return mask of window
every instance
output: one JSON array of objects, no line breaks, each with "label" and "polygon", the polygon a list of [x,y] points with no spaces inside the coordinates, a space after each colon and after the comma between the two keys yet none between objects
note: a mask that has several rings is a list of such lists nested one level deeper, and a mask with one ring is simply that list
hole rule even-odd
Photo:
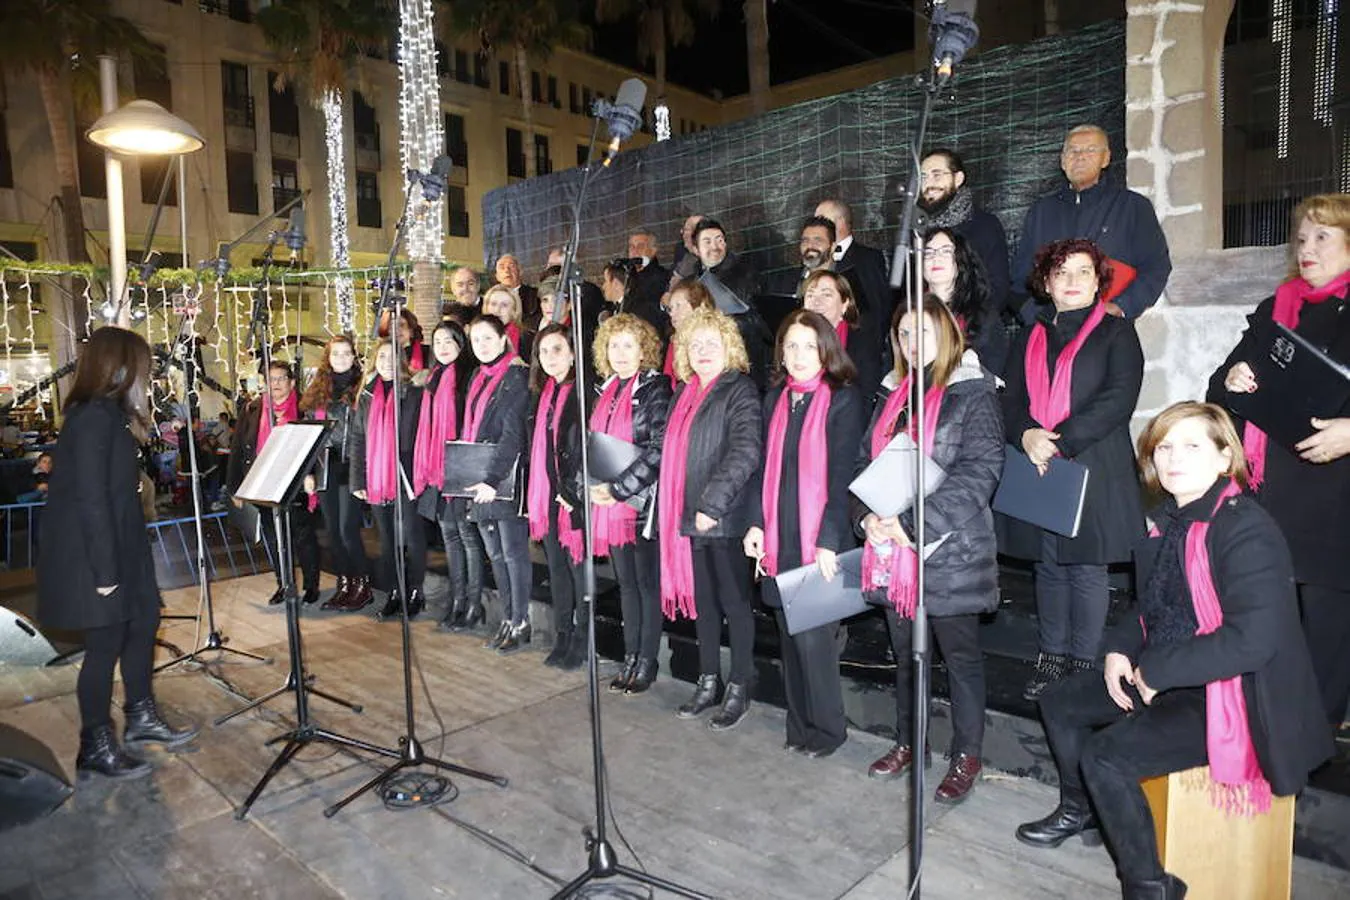
[{"label": "window", "polygon": [[382,227],[382,214],[379,193],[378,172],[356,171],[356,182],[357,226],[377,228]]},{"label": "window", "polygon": [[168,75],[166,52],[162,46],[153,45],[147,54],[138,54],[133,57],[133,77],[136,96],[140,99],[150,100],[162,106],[167,110],[172,110],[172,96],[171,81]]},{"label": "window", "polygon": [[537,71],[531,71],[531,101],[537,103],[543,102],[543,95],[541,74]]},{"label": "window", "polygon": [[247,0],[199,0],[198,4],[201,12],[218,15],[225,16],[233,20],[246,23],[252,21]]},{"label": "window", "polygon": [[[85,139],[77,139],[77,164],[80,193],[82,197],[107,198],[106,180],[105,157],[102,149]],[[76,133],[82,135],[86,133],[93,119],[76,121]]]},{"label": "window", "polygon": [[560,108],[558,89],[558,79],[550,74],[547,78],[547,102],[555,108]]},{"label": "window", "polygon": [[0,111],[0,187],[14,187],[12,160],[4,113]]},{"label": "window", "polygon": [[519,130],[507,127],[506,132],[506,149],[508,177],[526,178],[526,164],[523,141],[523,134]]},{"label": "window", "polygon": [[578,88],[575,83],[569,83],[569,109],[571,113],[578,114],[582,112],[580,105]]},{"label": "window", "polygon": [[284,90],[277,90],[277,73],[268,72],[269,92],[269,117],[271,133],[296,137],[300,135],[299,126],[300,118],[298,105],[292,84],[288,82]]},{"label": "window", "polygon": [[511,95],[511,68],[509,63],[504,61],[499,61],[498,66],[498,74],[499,90],[500,94],[507,96]]},{"label": "window", "polygon": [[441,40],[434,40],[434,48],[436,59],[436,70],[438,79],[450,75],[450,60],[448,48]]},{"label": "window", "polygon": [[257,185],[255,181],[254,164],[254,157],[252,153],[237,151],[226,151],[226,165],[228,208],[230,212],[257,215],[259,210]]},{"label": "window", "polygon": [[456,166],[468,167],[468,154],[465,130],[465,118],[459,114],[445,113],[444,118],[445,152],[449,155]]},{"label": "window", "polygon": [[469,66],[468,52],[457,48],[454,52],[454,76],[456,81],[467,84],[471,82],[471,76]]},{"label": "window", "polygon": [[226,126],[251,129],[255,128],[254,109],[247,65],[222,60],[221,64],[222,82],[222,99]]},{"label": "window", "polygon": [[169,182],[165,202],[166,206],[177,206],[177,167],[176,160],[171,157],[144,157],[139,159],[139,165],[142,202],[148,205],[155,205],[158,201],[160,191],[167,176]]},{"label": "window", "polygon": [[375,109],[365,102],[363,95],[358,91],[353,91],[353,128],[356,151],[372,151],[378,154],[380,149],[379,128]]},{"label": "window", "polygon": [[274,156],[272,160],[272,201],[274,209],[280,208],[300,194],[298,180],[297,161]]},{"label": "window", "polygon": [[445,193],[448,216],[448,231],[450,236],[459,237],[470,237],[469,217],[464,187],[448,186]]},{"label": "window", "polygon": [[474,83],[477,87],[484,88],[490,88],[490,82],[487,55],[481,54],[475,54],[474,61]]},{"label": "window", "polygon": [[576,165],[579,167],[585,166],[589,161],[589,149],[588,145],[582,144],[577,144],[576,149]]},{"label": "window", "polygon": [[536,173],[539,175],[544,175],[552,172],[549,143],[549,137],[536,134],[535,139]]},{"label": "window", "polygon": [[583,87],[582,92],[582,114],[589,114],[593,103],[593,95],[591,89],[588,87]]}]

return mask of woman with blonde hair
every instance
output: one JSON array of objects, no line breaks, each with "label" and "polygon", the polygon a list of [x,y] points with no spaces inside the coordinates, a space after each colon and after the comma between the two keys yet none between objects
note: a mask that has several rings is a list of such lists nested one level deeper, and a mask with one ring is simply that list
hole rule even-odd
[{"label": "woman with blonde hair", "polygon": [[500,320],[504,327],[511,350],[525,362],[529,363],[532,350],[532,338],[528,341],[525,334],[521,301],[515,292],[502,285],[493,285],[484,295],[482,303],[482,315],[491,315]]}]

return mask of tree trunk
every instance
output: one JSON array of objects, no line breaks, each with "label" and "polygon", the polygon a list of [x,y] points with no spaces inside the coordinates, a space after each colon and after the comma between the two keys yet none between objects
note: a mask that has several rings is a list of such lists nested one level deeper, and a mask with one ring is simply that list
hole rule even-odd
[{"label": "tree trunk", "polygon": [[757,115],[767,111],[770,85],[769,52],[769,34],[767,18],[767,0],[744,0],[744,15],[746,24],[749,70],[749,89],[753,113]]},{"label": "tree trunk", "polygon": [[535,132],[528,52],[522,44],[517,44],[515,48],[515,64],[521,97],[524,132],[522,143],[525,160],[525,171],[527,179],[537,175],[535,161]]},{"label": "tree trunk", "polygon": [[655,97],[657,101],[666,101],[668,35],[664,13],[657,14],[657,20],[654,27],[653,46],[655,77]]},{"label": "tree trunk", "polygon": [[442,318],[442,267],[437,261],[415,260],[413,266],[410,295],[410,305],[414,314],[423,325],[426,343],[431,343],[431,331]]}]

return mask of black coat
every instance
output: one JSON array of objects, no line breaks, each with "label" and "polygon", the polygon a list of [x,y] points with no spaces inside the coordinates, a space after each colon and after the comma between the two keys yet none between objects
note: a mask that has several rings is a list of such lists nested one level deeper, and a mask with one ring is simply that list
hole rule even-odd
[{"label": "black coat", "polygon": [[669,327],[669,321],[661,305],[661,299],[667,289],[670,279],[670,271],[653,260],[646,266],[630,275],[621,307],[623,311],[638,316],[651,324],[662,335]]},{"label": "black coat", "polygon": [[[557,504],[557,498],[560,494],[572,508],[571,520],[574,527],[579,528],[583,526],[582,495],[580,489],[582,481],[580,445],[582,438],[582,417],[575,386],[566,399],[559,423],[558,438],[555,442],[552,427],[547,430],[545,438],[545,473],[549,486],[549,531],[555,531]],[[532,399],[530,421],[526,446],[527,455],[532,452],[534,430],[540,423],[538,414],[542,394]],[[550,424],[554,416],[550,413]]]},{"label": "black coat", "polygon": [[529,368],[518,360],[509,367],[487,403],[476,437],[477,442],[496,444],[497,448],[490,477],[491,483],[496,484],[506,478],[513,460],[519,458],[521,495],[513,500],[498,500],[485,504],[469,503],[469,519],[479,522],[497,520],[520,516],[524,507],[523,489],[528,479],[529,436],[528,421],[532,406],[529,388]]},{"label": "black coat", "polygon": [[[1298,581],[1350,591],[1350,567],[1347,563],[1346,547],[1350,546],[1350,455],[1325,464],[1308,463],[1275,441],[1267,443],[1265,482],[1257,496],[1283,530],[1293,557],[1295,576]],[[1350,365],[1350,316],[1346,316],[1347,296],[1304,306],[1296,331],[1326,351],[1333,359]],[[1272,329],[1273,297],[1263,302],[1248,319],[1250,325],[1235,348],[1211,378],[1207,399],[1224,406],[1229,395],[1223,384],[1228,370],[1238,362],[1252,360],[1262,340]],[[1334,415],[1350,416],[1350,403]]]},{"label": "black coat", "polygon": [[710,270],[703,270],[712,274],[750,308],[746,311],[731,314],[743,341],[750,363],[750,376],[757,387],[762,390],[766,387],[773,354],[774,336],[756,306],[755,299],[760,291],[760,282],[758,274],[750,263],[729,251],[723,261]]},{"label": "black coat", "polygon": [[[352,451],[349,462],[349,488],[353,492],[367,490],[367,459],[369,444],[367,429],[370,408],[373,398],[374,378],[359,393],[351,425],[352,435]],[[400,491],[405,491],[402,479],[406,478],[408,488],[412,486],[413,460],[415,444],[420,415],[422,389],[403,381],[399,386],[400,391],[399,416],[400,467],[402,471],[400,482]]]},{"label": "black coat", "polygon": [[[118,404],[109,400],[95,400],[68,408],[55,450],[47,500],[40,519],[41,536],[37,565],[38,619],[45,627],[76,630],[100,627],[158,615],[160,597],[140,496],[139,447]],[[99,596],[95,588],[116,585],[118,589],[106,597]]]},{"label": "black coat", "polygon": [[[1295,794],[1305,785],[1308,773],[1333,754],[1333,746],[1300,620],[1289,551],[1277,524],[1250,496],[1229,497],[1214,514],[1206,540],[1213,581],[1223,615],[1223,624],[1214,632],[1177,643],[1149,645],[1138,616],[1129,615],[1106,635],[1106,652],[1122,653],[1138,666],[1147,685],[1160,692],[1178,688],[1194,688],[1240,675],[1254,747],[1263,772],[1278,797]],[[1171,499],[1153,514],[1160,530],[1165,530],[1165,519],[1180,516],[1187,522],[1209,517],[1223,483],[1180,511]],[[1146,584],[1156,560],[1160,538],[1145,538],[1136,548],[1137,584]],[[1183,580],[1184,603],[1192,604],[1189,588]],[[1184,572],[1184,541],[1179,549]]]},{"label": "black coat", "polygon": [[[1144,360],[1133,322],[1107,314],[1081,347],[1074,365],[1069,417],[1054,429],[1062,436],[1057,442],[1061,455],[1086,466],[1090,472],[1078,538],[1058,537],[1058,562],[1068,564],[1104,564],[1129,560],[1132,546],[1144,532],[1142,505],[1129,426],[1141,388]],[[1039,426],[1031,416],[1025,373],[1025,355],[1030,329],[1025,329],[1015,338],[1004,375],[1007,387],[1002,400],[1007,441],[1021,453],[1023,432]],[[1002,515],[996,517],[1001,552],[1030,561],[1041,559],[1042,529]],[[1041,321],[1046,324],[1050,375],[1052,379],[1059,352],[1077,333],[1089,313],[1087,308],[1060,314],[1056,326],[1053,306],[1041,310]]]},{"label": "black coat", "polygon": [[610,484],[610,492],[619,501],[645,494],[647,498],[639,516],[640,520],[647,520],[656,496],[655,486],[658,482],[662,450],[673,391],[669,380],[662,372],[653,369],[640,372],[634,376],[637,380],[632,393],[633,444],[640,449],[639,457]]},{"label": "black coat", "polygon": [[[684,536],[711,538],[742,538],[749,524],[749,502],[754,489],[751,483],[763,464],[762,417],[759,391],[749,376],[729,370],[717,378],[695,412],[689,433],[685,460],[663,459],[664,465],[683,465],[685,469],[684,505],[679,532]],[[700,533],[693,524],[699,511],[718,522],[713,528]],[[671,410],[688,384],[683,382],[677,389],[671,404]]]},{"label": "black coat", "polygon": [[[445,520],[450,513],[451,505],[434,485],[428,487],[417,499],[417,511],[422,517],[435,521]],[[464,412],[463,407],[464,396],[471,376],[465,361],[472,356],[468,351],[462,353],[456,363],[456,394],[455,398],[456,420],[462,428]],[[422,397],[430,394],[433,400],[444,384],[446,367],[437,365],[432,370],[429,378],[422,388]],[[420,422],[420,411],[421,401],[419,400],[418,416]]]},{"label": "black coat", "polygon": [[[985,267],[990,287],[990,306],[994,323],[998,325],[1007,301],[1010,278],[1009,259],[1009,250],[1005,231],[999,218],[984,210],[974,207],[970,218],[953,226],[953,231],[963,236],[971,246]],[[981,362],[996,375],[1001,373],[994,369],[981,356]],[[1006,340],[1003,348],[1006,355]]]},{"label": "black coat", "polygon": [[860,324],[864,329],[878,329],[884,334],[888,329],[895,306],[894,294],[889,283],[887,258],[882,251],[860,244],[855,236],[846,253],[835,262],[835,270],[849,277],[859,304]]}]

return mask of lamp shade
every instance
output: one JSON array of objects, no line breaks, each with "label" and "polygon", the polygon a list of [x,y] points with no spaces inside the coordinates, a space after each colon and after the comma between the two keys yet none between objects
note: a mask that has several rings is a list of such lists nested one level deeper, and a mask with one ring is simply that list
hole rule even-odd
[{"label": "lamp shade", "polygon": [[179,155],[193,152],[204,146],[204,140],[196,129],[158,104],[147,100],[133,100],[120,108],[101,117],[90,127],[87,136],[91,142],[112,152],[130,155]]}]

